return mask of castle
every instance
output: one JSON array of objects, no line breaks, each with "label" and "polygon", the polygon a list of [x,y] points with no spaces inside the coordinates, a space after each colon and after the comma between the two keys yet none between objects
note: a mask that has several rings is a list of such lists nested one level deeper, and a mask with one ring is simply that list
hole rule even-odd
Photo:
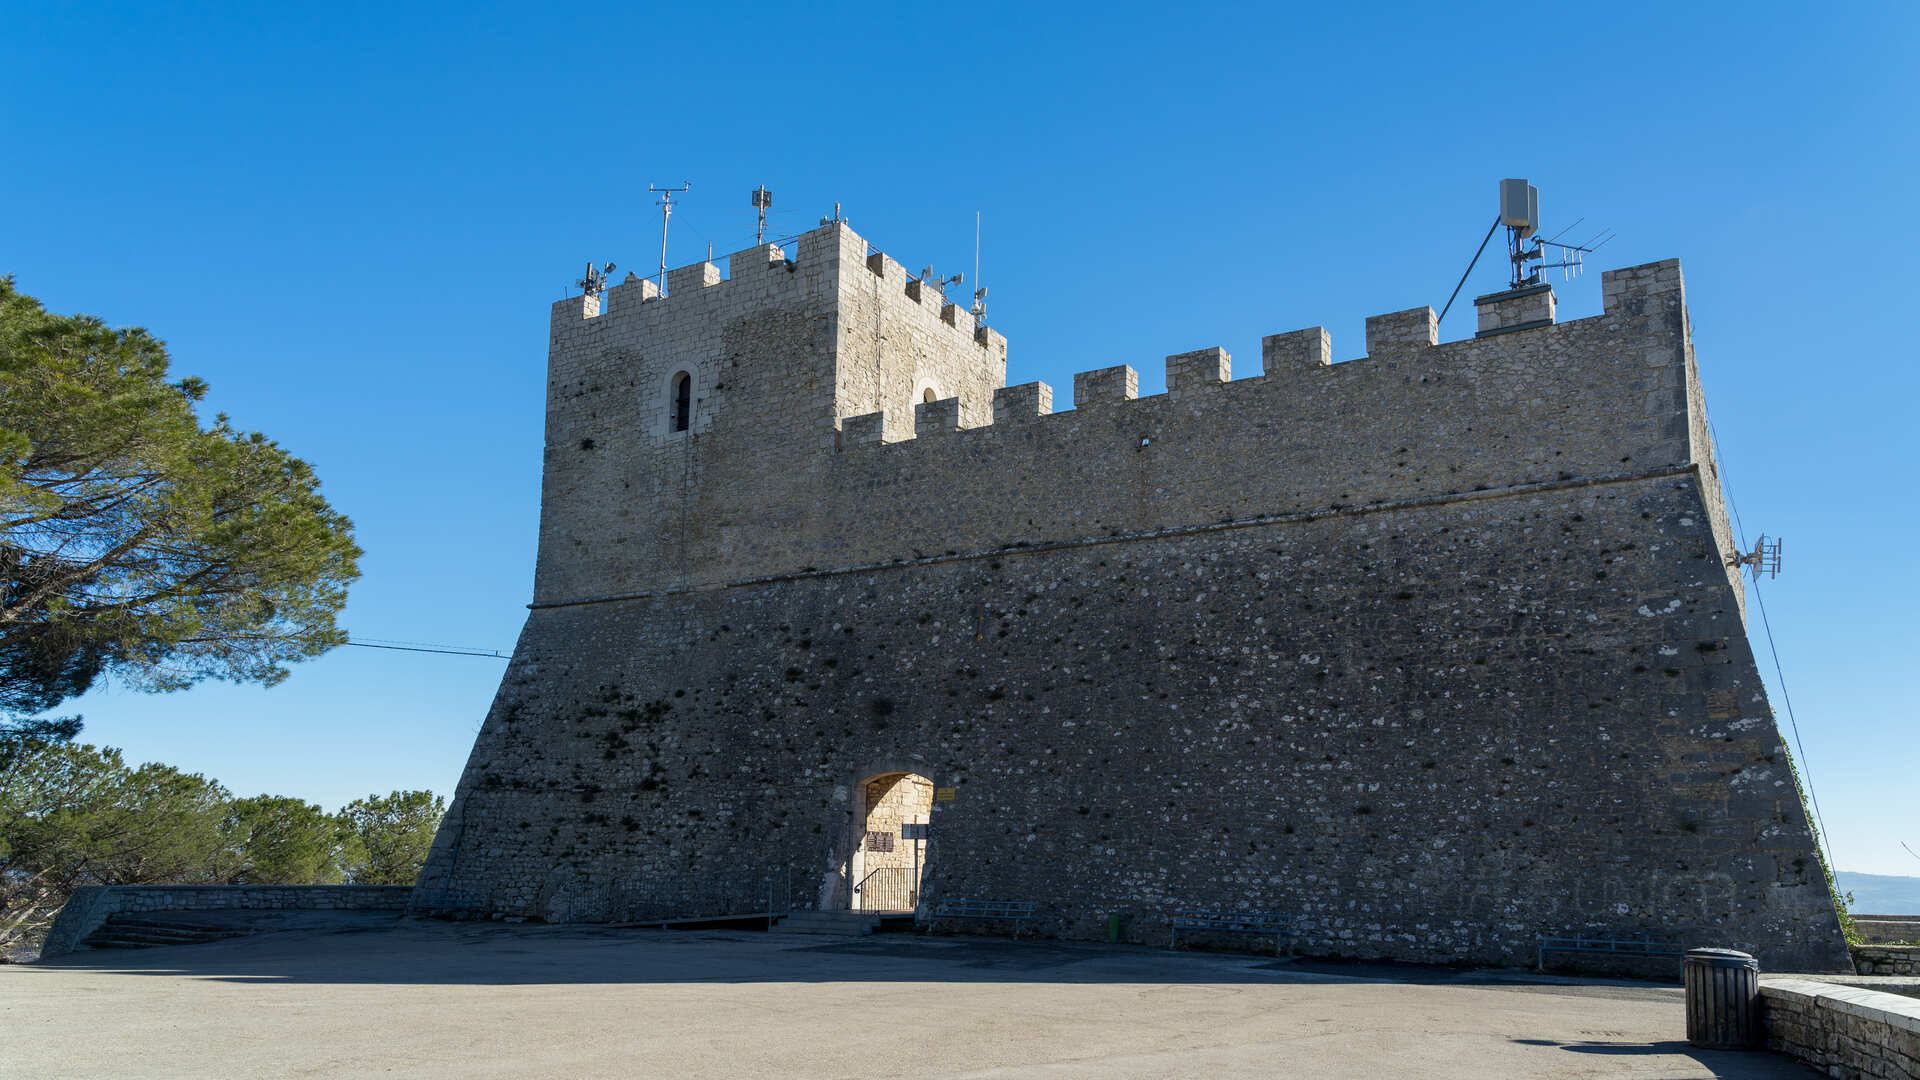
[{"label": "castle", "polygon": [[1293,914],[1303,952],[1447,962],[1530,964],[1539,936],[1650,937],[1747,949],[1775,970],[1841,968],[1846,950],[1792,772],[1752,657],[1676,260],[1605,273],[1603,315],[1561,323],[1545,284],[1480,297],[1476,337],[1440,345],[1429,307],[1368,318],[1364,358],[1335,364],[1322,328],[1265,337],[1256,374],[1215,347],[1167,357],[1167,393],[1142,399],[1125,365],[1075,375],[1072,410],[1054,414],[1047,384],[1005,385],[1006,341],[836,220],[783,247],[764,245],[666,274],[559,301],[552,312],[539,556],[530,615],[420,880],[419,905],[566,922],[670,917],[769,907],[906,911],[948,897],[1035,900],[1038,934],[1102,938],[1115,914],[1126,939],[1164,943],[1176,908],[1249,909]]}]

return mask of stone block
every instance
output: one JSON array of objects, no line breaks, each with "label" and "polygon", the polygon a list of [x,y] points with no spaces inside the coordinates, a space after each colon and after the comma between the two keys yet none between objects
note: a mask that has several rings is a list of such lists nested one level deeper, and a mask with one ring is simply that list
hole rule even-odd
[{"label": "stone block", "polygon": [[1366,317],[1365,335],[1368,358],[1399,357],[1414,355],[1437,344],[1437,316],[1431,307],[1421,307],[1397,312]]},{"label": "stone block", "polygon": [[993,421],[996,425],[1017,422],[1047,415],[1052,412],[1052,388],[1047,383],[1037,381],[1014,386],[1001,388],[995,391],[993,402]]},{"label": "stone block", "polygon": [[1076,409],[1101,406],[1116,402],[1136,400],[1138,393],[1138,373],[1130,366],[1123,365],[1074,374],[1074,405]]},{"label": "stone block", "polygon": [[667,288],[667,297],[684,296],[694,291],[718,284],[722,280],[717,266],[710,262],[704,262],[669,269],[666,274]]},{"label": "stone block", "polygon": [[1331,365],[1331,350],[1330,335],[1324,327],[1314,327],[1266,336],[1262,340],[1263,371],[1271,373],[1299,368],[1319,368]]},{"label": "stone block", "polygon": [[1521,330],[1536,329],[1554,324],[1556,311],[1556,297],[1550,285],[1542,283],[1477,297],[1475,303],[1478,314],[1477,336],[1483,338]]},{"label": "stone block", "polygon": [[1231,379],[1231,359],[1226,350],[1217,347],[1166,356],[1166,385],[1170,392],[1178,392],[1223,384]]},{"label": "stone block", "polygon": [[928,402],[917,403],[915,407],[915,437],[920,438],[959,431],[961,419],[961,403],[959,398],[951,397]]}]

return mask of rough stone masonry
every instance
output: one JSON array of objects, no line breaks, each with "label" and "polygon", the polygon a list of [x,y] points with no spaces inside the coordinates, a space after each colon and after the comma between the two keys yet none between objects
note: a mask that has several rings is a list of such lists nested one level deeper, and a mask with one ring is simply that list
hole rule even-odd
[{"label": "rough stone masonry", "polygon": [[[1480,297],[1478,336],[1441,345],[1428,307],[1367,319],[1366,358],[1335,364],[1323,329],[1274,334],[1238,379],[1217,347],[1167,358],[1167,394],[1140,398],[1130,366],[1077,374],[1073,410],[1054,414],[1048,385],[1005,386],[1006,342],[839,222],[775,245],[668,272],[666,296],[641,279],[553,306],[540,548],[531,613],[421,878],[417,904],[565,922],[750,910],[776,881],[803,909],[861,907],[863,880],[913,854],[915,907],[949,897],[1037,900],[1034,932],[1100,938],[1116,913],[1129,940],[1162,942],[1176,907],[1292,913],[1304,952],[1442,962],[1531,963],[1538,936],[1650,937],[1750,950],[1771,970],[1845,970],[1848,957],[1793,775],[1753,660],[1675,260],[1606,273],[1603,315],[1558,324],[1545,286]],[[930,841],[898,837],[910,822],[931,823]]]}]

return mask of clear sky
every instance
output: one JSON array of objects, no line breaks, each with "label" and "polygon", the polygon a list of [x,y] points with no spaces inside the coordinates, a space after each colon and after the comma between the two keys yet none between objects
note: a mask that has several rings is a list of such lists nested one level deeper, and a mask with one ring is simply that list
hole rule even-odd
[{"label": "clear sky", "polygon": [[[1916,323],[1919,8],[1909,4],[1363,4],[1197,10],[1184,5],[760,5],[263,5],[225,16],[183,5],[15,5],[0,36],[0,269],[54,309],[147,326],[170,343],[178,372],[210,381],[209,404],[310,460],[368,551],[344,621],[357,636],[511,649],[529,599],[536,527],[547,310],[591,258],[645,271],[657,259],[658,219],[647,184],[694,182],[671,233],[675,266],[751,243],[750,189],[769,185],[782,232],[810,227],[839,200],[857,230],[908,265],[971,273],[976,210],[992,324],[1010,337],[1009,381],[1049,380],[1064,408],[1073,371],[1130,362],[1155,392],[1164,355],[1219,343],[1256,370],[1260,335],[1324,323],[1340,360],[1361,355],[1364,316],[1444,300],[1491,220],[1499,177],[1533,179],[1549,226],[1618,230],[1586,276],[1560,287],[1562,319],[1598,313],[1599,269],[1680,256],[1723,463],[1747,531],[1786,537],[1784,576],[1762,587],[1839,868],[1920,875],[1920,762],[1916,728]],[[373,790],[452,787],[505,664],[496,660],[342,647],[270,690],[212,684],[161,698],[100,689],[78,703],[90,739],[217,777],[239,792],[296,794],[332,807]],[[1482,262],[1463,297],[1503,284],[1499,258]],[[1448,316],[1443,339],[1472,333],[1471,305]],[[1755,618],[1752,638],[1773,682],[1765,634]]]}]

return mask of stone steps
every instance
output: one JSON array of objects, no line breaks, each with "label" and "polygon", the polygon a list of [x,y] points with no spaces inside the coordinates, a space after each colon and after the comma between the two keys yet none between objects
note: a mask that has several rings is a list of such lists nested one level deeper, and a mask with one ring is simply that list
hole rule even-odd
[{"label": "stone steps", "polygon": [[117,914],[109,917],[105,923],[82,943],[93,949],[126,949],[204,943],[248,934],[248,929],[214,924],[188,922]]},{"label": "stone steps", "polygon": [[772,930],[776,933],[853,937],[870,935],[880,926],[879,916],[858,912],[835,912],[797,911],[785,916]]}]

